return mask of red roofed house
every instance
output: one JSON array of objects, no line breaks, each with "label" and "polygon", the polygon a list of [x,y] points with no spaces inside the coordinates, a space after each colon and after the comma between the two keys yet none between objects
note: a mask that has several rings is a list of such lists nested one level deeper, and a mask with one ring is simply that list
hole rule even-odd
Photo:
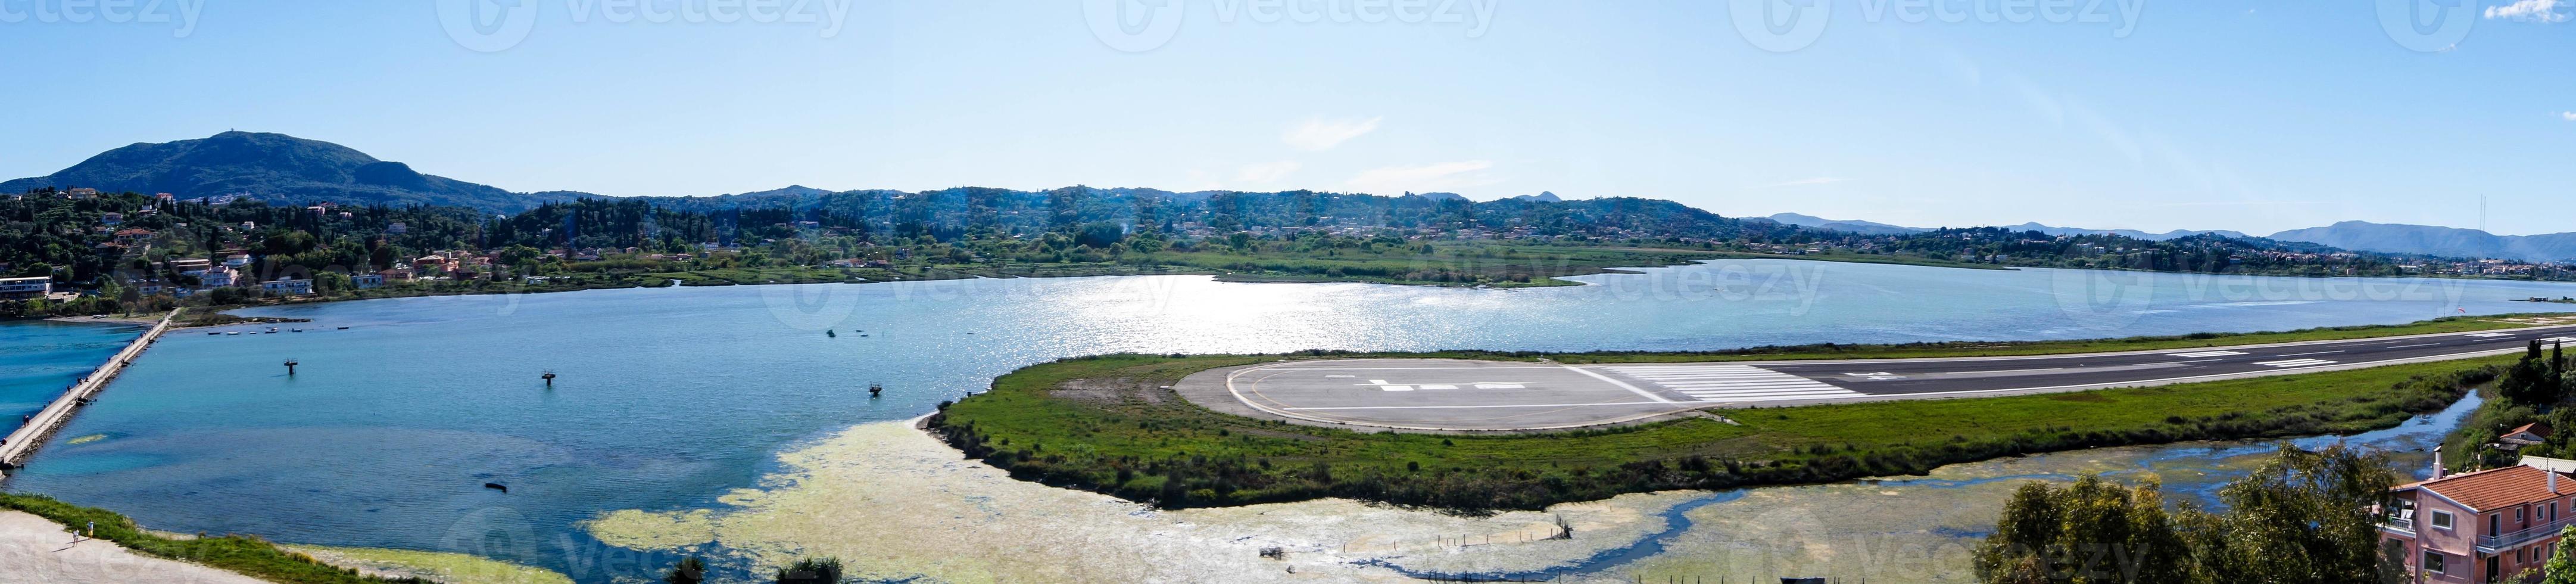
[{"label": "red roofed house", "polygon": [[2576,475],[2542,468],[2550,459],[2527,459],[2524,465],[2441,476],[2437,454],[2435,478],[2392,488],[2393,502],[2380,529],[2386,539],[2382,545],[2405,558],[2410,583],[2480,583],[2501,581],[2526,569],[2540,569],[2559,542],[2560,528],[2576,523],[2576,500]]},{"label": "red roofed house", "polygon": [[2517,450],[2522,447],[2542,444],[2552,433],[2552,429],[2548,423],[2536,422],[2505,431],[2498,439],[2496,446],[2506,450]]}]

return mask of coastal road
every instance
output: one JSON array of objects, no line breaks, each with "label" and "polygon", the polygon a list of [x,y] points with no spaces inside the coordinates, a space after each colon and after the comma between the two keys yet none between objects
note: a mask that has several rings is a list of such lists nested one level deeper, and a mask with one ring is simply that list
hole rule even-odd
[{"label": "coastal road", "polygon": [[1422,359],[1362,359],[1284,362],[1205,373],[1186,380],[1177,389],[1192,400],[1218,409],[1309,424],[1425,430],[1531,430],[1585,427],[1663,417],[1700,409],[2012,395],[2145,386],[2352,369],[2513,353],[2537,339],[2547,344],[2576,341],[2576,324],[2478,332],[2150,351],[2009,357],[1711,362],[1707,363],[1563,364]]}]

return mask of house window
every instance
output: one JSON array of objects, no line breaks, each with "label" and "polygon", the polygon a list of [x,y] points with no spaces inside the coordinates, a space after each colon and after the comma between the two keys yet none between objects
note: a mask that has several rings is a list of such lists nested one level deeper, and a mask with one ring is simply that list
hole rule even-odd
[{"label": "house window", "polygon": [[2446,529],[2450,529],[2454,527],[2454,515],[2448,512],[2435,510],[2431,512],[2432,521],[2432,525],[2438,528]]},{"label": "house window", "polygon": [[2422,566],[2426,572],[2436,574],[2447,574],[2446,557],[2438,552],[2428,551],[2424,555]]}]

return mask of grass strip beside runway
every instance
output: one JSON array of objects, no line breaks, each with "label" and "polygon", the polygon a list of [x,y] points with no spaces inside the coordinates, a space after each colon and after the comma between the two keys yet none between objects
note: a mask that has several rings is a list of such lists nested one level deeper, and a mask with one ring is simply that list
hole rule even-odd
[{"label": "grass strip beside runway", "polygon": [[[1616,429],[1527,435],[1368,434],[1250,419],[1207,411],[1164,389],[1192,372],[1273,361],[1282,356],[1167,356],[1119,355],[1065,360],[1032,366],[998,378],[991,390],[946,407],[929,421],[932,430],[963,451],[1026,480],[1096,491],[1167,507],[1221,506],[1338,497],[1462,510],[1527,509],[1636,492],[1824,482],[1925,472],[1942,465],[2033,453],[2119,445],[2345,434],[2390,427],[2455,402],[2472,386],[2489,382],[2510,356],[2141,388],[2012,397],[1888,402],[1721,411],[1742,425],[1697,418]],[[1445,358],[1497,358],[1480,352],[1378,356]],[[1590,355],[1604,360],[1639,356]]]}]

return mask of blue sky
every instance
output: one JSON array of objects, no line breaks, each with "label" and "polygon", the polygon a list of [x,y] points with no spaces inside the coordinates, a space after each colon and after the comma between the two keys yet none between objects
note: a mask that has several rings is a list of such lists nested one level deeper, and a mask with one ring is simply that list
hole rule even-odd
[{"label": "blue sky", "polygon": [[[1668,198],[1734,216],[1786,211],[1914,225],[2044,223],[2095,228],[2280,230],[2350,220],[2478,227],[2480,197],[2490,200],[2485,226],[2500,233],[2576,232],[2576,25],[2554,0],[2457,0],[2424,4],[2451,26],[2389,27],[2378,9],[2413,2],[1832,0],[1793,25],[1741,28],[1733,10],[1762,0],[1587,3],[1496,0],[1103,0],[874,2],[863,0],[554,0],[355,2],[136,0],[128,15],[75,0],[0,0],[0,72],[18,81],[0,125],[0,176],[41,176],[122,144],[203,137],[229,129],[280,132],[341,143],[427,172],[519,190],[575,189],[614,195],[704,195],[802,184],[833,189],[1098,186],[1460,192],[1480,199],[1532,193]],[[1122,2],[1132,4],[1127,27],[1093,25]]]}]

